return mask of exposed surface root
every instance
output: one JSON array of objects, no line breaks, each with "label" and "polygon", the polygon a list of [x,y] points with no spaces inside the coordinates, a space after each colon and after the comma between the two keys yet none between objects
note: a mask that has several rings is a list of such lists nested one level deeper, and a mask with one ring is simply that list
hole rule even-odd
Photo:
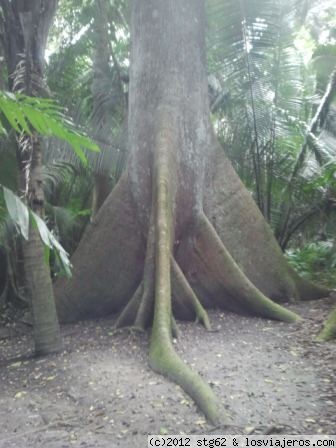
[{"label": "exposed surface root", "polygon": [[211,329],[210,321],[207,312],[202,305],[196,295],[178,264],[172,256],[171,260],[172,266],[172,277],[173,287],[175,290],[175,295],[183,298],[183,303],[187,304],[192,310],[195,313],[197,321],[203,324],[206,329],[210,331]]},{"label": "exposed surface root", "polygon": [[154,291],[154,286],[155,242],[155,236],[153,218],[153,211],[151,214],[150,224],[148,233],[147,244],[146,256],[145,261],[143,279],[143,288],[142,297],[137,313],[135,320],[135,326],[144,329],[149,325],[152,319],[153,313]]},{"label": "exposed surface root", "polygon": [[119,316],[115,324],[116,329],[133,324],[135,321],[136,317],[141,301],[143,294],[143,282],[141,282],[132,297]]},{"label": "exposed surface root", "polygon": [[159,143],[155,161],[155,174],[156,196],[154,201],[155,213],[155,298],[154,317],[149,354],[150,364],[153,369],[174,381],[182,387],[192,398],[212,423],[219,423],[219,410],[217,401],[209,385],[205,383],[199,375],[191,370],[180,358],[174,350],[171,337],[172,333],[171,266],[171,251],[173,238],[172,213],[172,191],[170,179],[169,161],[167,157],[167,151],[161,150],[168,142],[164,139]]},{"label": "exposed surface root", "polygon": [[152,338],[150,354],[150,364],[153,369],[167,377],[181,386],[185,392],[189,394],[207,417],[209,421],[215,424],[220,423],[221,418],[217,401],[210,386],[206,384],[200,376],[189,368],[174,351],[171,341],[166,340],[160,340],[154,332]]},{"label": "exposed surface root", "polygon": [[324,323],[324,326],[322,330],[319,334],[316,339],[316,341],[321,342],[323,342],[331,340],[336,338],[336,307],[329,315]]},{"label": "exposed surface root", "polygon": [[130,325],[135,328],[144,330],[150,323],[153,315],[154,285],[154,230],[151,222],[148,236],[147,245],[147,249],[144,268],[143,278],[141,282],[130,300],[124,308],[116,321],[115,327],[119,328]]},{"label": "exposed surface root", "polygon": [[[235,304],[236,309],[246,310],[254,314],[278,320],[289,322],[294,322],[300,319],[298,315],[273,302],[265,296],[253,285],[233,259],[218,236],[212,225],[203,213],[197,222],[195,242],[195,249],[199,258],[205,266],[211,268],[211,277],[215,279],[221,287],[223,292],[226,292],[230,299],[238,302],[239,307]],[[222,307],[226,309],[225,295],[222,294]],[[217,303],[221,306],[221,297],[217,297]]]},{"label": "exposed surface root", "polygon": [[179,334],[177,324],[175,319],[173,315],[172,316],[171,325],[172,337],[176,339],[178,338]]}]

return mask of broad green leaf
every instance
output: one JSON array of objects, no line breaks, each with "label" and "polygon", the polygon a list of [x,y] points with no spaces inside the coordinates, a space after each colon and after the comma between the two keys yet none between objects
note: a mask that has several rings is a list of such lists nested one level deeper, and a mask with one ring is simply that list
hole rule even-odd
[{"label": "broad green leaf", "polygon": [[16,116],[8,105],[6,105],[0,104],[1,109],[6,118],[11,126],[15,131],[19,132],[21,131],[20,127],[17,122]]},{"label": "broad green leaf", "polygon": [[32,211],[31,210],[31,214],[36,224],[42,240],[44,244],[50,248],[52,248],[52,243],[50,237],[51,233],[45,223],[37,214]]},{"label": "broad green leaf", "polygon": [[64,251],[58,251],[55,249],[56,256],[57,256],[64,270],[67,277],[70,278],[72,277],[72,273],[71,268],[72,266],[68,257],[67,253]]},{"label": "broad green leaf", "polygon": [[29,225],[29,215],[27,206],[10,190],[4,187],[3,187],[4,197],[5,201],[8,212],[13,221],[14,221],[23,237],[27,240],[28,239]]},{"label": "broad green leaf", "polygon": [[71,264],[69,259],[68,254],[54,236],[50,231],[43,220],[36,214],[31,210],[31,215],[36,224],[40,234],[42,240],[45,245],[51,249],[55,250],[56,256],[58,257],[65,272],[68,277],[71,277]]},{"label": "broad green leaf", "polygon": [[5,187],[0,185],[3,190],[5,203],[9,214],[11,218],[15,223],[22,236],[27,240],[29,236],[29,215],[31,216],[32,222],[36,227],[45,246],[45,260],[48,265],[49,260],[50,250],[54,250],[57,258],[58,258],[67,276],[71,278],[71,265],[68,254],[50,231],[44,221],[35,213],[31,210],[10,190]]}]

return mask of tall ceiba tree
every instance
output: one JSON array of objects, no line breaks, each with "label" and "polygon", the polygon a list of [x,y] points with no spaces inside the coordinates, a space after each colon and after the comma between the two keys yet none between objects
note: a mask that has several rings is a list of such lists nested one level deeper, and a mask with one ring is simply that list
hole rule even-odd
[{"label": "tall ceiba tree", "polygon": [[327,291],[303,281],[288,266],[269,228],[248,192],[225,157],[215,138],[210,119],[206,70],[204,0],[134,0],[132,4],[130,89],[129,94],[129,158],[126,171],[94,219],[73,258],[74,270],[72,281],[60,280],[56,286],[58,312],[61,321],[70,321],[89,316],[120,312],[116,326],[131,325],[144,328],[152,324],[149,358],[152,368],[180,384],[192,397],[211,421],[218,421],[220,412],[210,387],[178,357],[173,348],[172,337],[176,329],[175,317],[189,319],[196,318],[209,328],[206,308],[215,307],[292,322],[299,316],[275,303],[296,298],[309,299],[323,296]]},{"label": "tall ceiba tree", "polygon": [[[44,80],[44,56],[49,30],[53,20],[58,0],[1,0],[0,4],[3,15],[3,20],[5,56],[8,73],[8,86],[10,90],[32,96],[45,96],[47,92]],[[45,254],[44,247],[38,231],[34,226],[30,224],[28,240],[23,244],[24,266],[28,292],[31,301],[33,318],[35,347],[35,353],[41,355],[59,351],[62,346],[59,326],[56,311],[49,267],[45,261]],[[44,218],[44,197],[42,167],[42,140],[33,130],[30,134],[24,133],[17,137],[17,157],[20,173],[19,189],[23,190],[26,202],[39,217]]]}]

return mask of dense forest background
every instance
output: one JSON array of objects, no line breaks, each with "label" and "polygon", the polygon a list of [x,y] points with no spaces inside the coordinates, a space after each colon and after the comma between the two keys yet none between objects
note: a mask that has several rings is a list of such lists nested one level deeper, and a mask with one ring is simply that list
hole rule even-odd
[{"label": "dense forest background", "polygon": [[[336,15],[331,1],[257,0],[237,3],[228,1],[209,1],[207,38],[208,52],[208,80],[213,124],[225,151],[245,184],[255,199],[266,220],[270,223],[281,247],[294,267],[304,276],[333,287],[336,274],[335,223],[335,194],[336,112],[334,98],[336,83]],[[127,128],[129,45],[129,7],[127,2],[102,0],[81,2],[66,0],[60,1],[49,36],[46,53],[45,94],[56,100],[80,129],[84,130],[101,148],[101,153],[87,153],[88,163],[82,163],[68,144],[54,138],[44,140],[43,176],[45,180],[46,220],[49,228],[65,249],[71,255],[77,246],[87,223],[96,212],[121,175],[127,158]],[[25,302],[24,282],[22,278],[19,236],[1,197],[0,212],[0,301],[2,309]],[[0,142],[0,179],[3,186],[18,192],[18,170],[12,130]],[[8,91],[8,69],[4,63],[5,41],[0,41],[1,74],[0,87]],[[64,275],[64,270],[58,258],[51,252],[49,260],[53,276]]]}]

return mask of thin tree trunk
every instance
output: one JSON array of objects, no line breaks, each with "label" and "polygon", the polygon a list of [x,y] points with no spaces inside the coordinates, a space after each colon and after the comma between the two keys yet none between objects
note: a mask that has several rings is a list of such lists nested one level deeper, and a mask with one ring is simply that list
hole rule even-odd
[{"label": "thin tree trunk", "polygon": [[[19,91],[32,96],[43,95],[46,91],[43,78],[44,54],[49,30],[56,8],[57,0],[29,0],[24,2],[17,0],[12,1],[4,0],[3,5],[5,20],[6,35],[5,35],[7,63],[11,90]],[[55,305],[49,267],[44,252],[44,246],[37,230],[30,224],[28,241],[24,243],[23,247],[26,279],[28,292],[31,302],[33,318],[35,349],[36,354],[41,355],[59,351],[62,346],[60,332]],[[25,180],[24,193],[27,204],[42,218],[44,218],[44,202],[43,179],[41,170],[42,164],[42,140],[34,133],[32,136],[21,135],[18,140],[18,161],[22,176]]]},{"label": "thin tree trunk", "polygon": [[[28,241],[24,242],[24,252],[25,268],[28,290],[30,296],[32,309],[35,352],[38,356],[60,351],[62,347],[60,331],[56,310],[49,265],[48,257],[46,257],[45,249],[38,231],[31,222],[29,230],[29,237]],[[28,203],[34,212],[44,219],[44,197],[42,171],[42,156],[41,139],[37,136],[33,136],[31,140],[31,160],[29,170],[29,176],[27,188]]]}]

